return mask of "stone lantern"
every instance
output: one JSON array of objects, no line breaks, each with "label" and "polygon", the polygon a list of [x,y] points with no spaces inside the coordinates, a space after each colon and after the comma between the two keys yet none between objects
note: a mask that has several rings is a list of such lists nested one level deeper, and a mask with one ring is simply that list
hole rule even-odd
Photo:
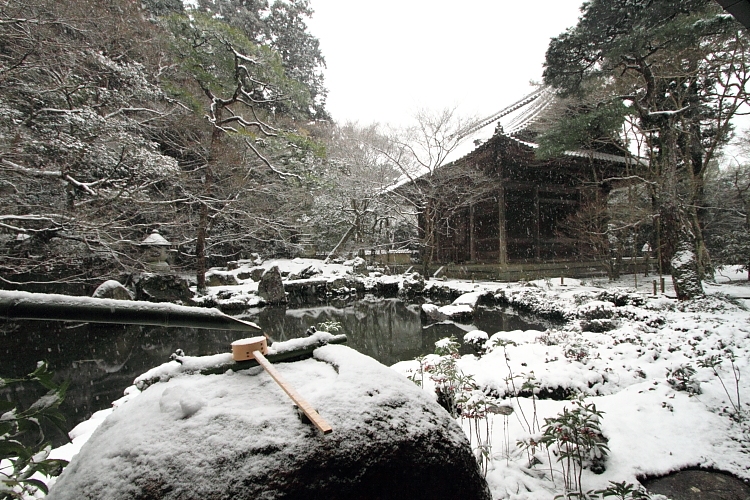
[{"label": "stone lantern", "polygon": [[172,244],[161,235],[159,234],[158,230],[153,230],[153,232],[144,239],[140,244],[142,251],[142,257],[144,262],[149,269],[153,271],[158,271],[165,272],[171,270],[168,262],[170,250]]}]

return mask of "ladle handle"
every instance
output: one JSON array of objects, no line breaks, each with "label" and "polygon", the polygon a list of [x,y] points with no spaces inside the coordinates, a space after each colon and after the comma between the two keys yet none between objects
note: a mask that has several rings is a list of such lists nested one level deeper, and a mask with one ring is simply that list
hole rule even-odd
[{"label": "ladle handle", "polygon": [[332,427],[313,409],[311,405],[304,400],[283,378],[273,365],[269,362],[261,352],[256,350],[252,353],[256,360],[297,405],[317,428],[324,434],[332,433]]}]

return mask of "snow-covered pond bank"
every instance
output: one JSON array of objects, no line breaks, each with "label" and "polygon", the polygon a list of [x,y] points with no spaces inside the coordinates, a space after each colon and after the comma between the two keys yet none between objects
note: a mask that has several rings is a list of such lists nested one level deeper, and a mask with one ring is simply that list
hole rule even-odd
[{"label": "snow-covered pond bank", "polygon": [[[651,282],[638,277],[639,290],[631,289],[636,277],[625,277],[621,283],[553,279],[522,283],[435,282],[434,286],[447,286],[472,294],[490,293],[497,303],[508,304],[533,314],[565,318],[565,324],[501,332],[493,327],[482,328],[487,334],[486,353],[480,356],[459,352],[450,358],[462,382],[457,394],[457,417],[478,452],[487,457],[485,464],[493,498],[551,499],[563,490],[565,468],[558,458],[556,445],[540,446],[544,434],[563,414],[594,406],[599,413],[596,440],[609,448],[606,458],[596,465],[586,458],[580,484],[584,490],[606,488],[610,482],[633,483],[646,476],[660,475],[688,467],[709,467],[729,472],[743,479],[750,479],[750,334],[749,289],[744,273],[721,277],[707,286],[708,298],[682,303],[663,295],[651,296]],[[429,356],[421,361],[409,360],[396,363],[392,369],[420,383],[427,394],[435,398],[435,388],[446,381],[445,374],[434,370],[446,357]],[[390,323],[391,336],[381,344],[389,348],[404,336],[401,327]],[[505,408],[483,415],[475,410],[486,402]],[[96,423],[91,422],[76,430],[80,442]],[[367,323],[377,312],[355,314],[358,323]],[[559,395],[585,398],[579,404],[559,399]],[[322,312],[310,316],[317,323],[324,317]],[[474,325],[452,334],[459,338]],[[552,394],[554,399],[539,399]]]},{"label": "snow-covered pond bank", "polygon": [[[140,374],[169,360],[170,355],[179,348],[191,356],[203,356],[229,351],[231,342],[245,336],[244,332],[198,329],[28,321],[4,322],[0,326],[3,357],[2,376],[20,377],[32,371],[38,360],[46,360],[58,377],[72,381],[62,407],[70,429],[97,411],[110,407],[111,402],[121,397],[123,391]],[[256,323],[277,342],[304,336],[309,327],[333,321],[340,325],[340,332],[348,336],[348,346],[379,361],[387,366],[433,352],[435,340],[448,336],[462,337],[466,331],[478,328],[491,331],[542,328],[500,308],[479,308],[471,324],[429,321],[421,315],[420,304],[394,299],[380,299],[369,297],[362,300],[339,301],[308,307],[269,306],[248,310],[241,316]],[[29,404],[41,395],[42,388],[30,384],[21,398]],[[61,445],[65,437],[59,434],[54,442]]]}]

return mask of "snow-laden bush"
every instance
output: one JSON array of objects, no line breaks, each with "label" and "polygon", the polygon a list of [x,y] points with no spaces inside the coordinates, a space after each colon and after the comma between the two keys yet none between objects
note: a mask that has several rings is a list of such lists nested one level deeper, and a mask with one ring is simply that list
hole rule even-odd
[{"label": "snow-laden bush", "polygon": [[591,301],[576,308],[576,315],[580,320],[582,330],[592,332],[603,332],[613,330],[618,325],[615,319],[615,307],[611,302],[599,301]]},{"label": "snow-laden bush", "polygon": [[613,303],[615,306],[620,307],[628,305],[637,306],[642,306],[646,302],[645,298],[640,295],[633,290],[613,289],[607,289],[609,290],[604,290],[596,294],[596,300],[603,301],[607,301]]},{"label": "snow-laden bush", "polygon": [[465,344],[470,345],[474,350],[478,354],[483,354],[485,351],[485,345],[489,338],[487,332],[480,330],[474,330],[464,335],[463,339]]},{"label": "snow-laden bush", "polygon": [[564,304],[557,301],[554,297],[543,290],[535,287],[527,287],[527,288],[511,290],[501,290],[494,297],[495,301],[501,305],[508,305],[513,307],[518,310],[527,312],[550,319],[561,321],[571,319],[575,314]]}]

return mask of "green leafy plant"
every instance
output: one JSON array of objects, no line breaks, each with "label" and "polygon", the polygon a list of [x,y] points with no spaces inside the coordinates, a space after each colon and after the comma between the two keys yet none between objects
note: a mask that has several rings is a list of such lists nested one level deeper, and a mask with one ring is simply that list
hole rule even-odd
[{"label": "green leafy plant", "polygon": [[600,423],[603,412],[597,410],[595,404],[585,402],[583,398],[573,401],[573,409],[564,408],[563,412],[552,418],[545,418],[542,437],[539,441],[557,456],[557,461],[561,464],[565,493],[563,497],[582,497],[586,494],[582,490],[581,480],[583,468],[587,467],[594,472],[599,473],[604,472],[604,461],[609,451],[606,441],[601,431]]},{"label": "green leafy plant", "polygon": [[623,500],[648,500],[652,497],[640,486],[636,486],[631,483],[621,482],[621,483],[610,481],[609,486],[605,489],[595,491],[594,494],[601,498],[614,497]]},{"label": "green leafy plant", "polygon": [[64,432],[65,419],[58,408],[64,398],[68,383],[56,384],[52,381],[53,375],[45,362],[40,362],[35,371],[20,379],[0,379],[0,388],[23,382],[37,382],[49,391],[25,410],[19,410],[14,402],[0,401],[0,500],[19,499],[40,492],[44,494],[48,492],[46,483],[32,476],[38,473],[48,476],[58,476],[68,462],[64,460],[48,459],[52,446],[46,441],[41,422],[48,421]]},{"label": "green leafy plant", "polygon": [[675,390],[682,391],[695,395],[701,394],[700,383],[693,378],[696,372],[696,371],[690,364],[684,364],[672,369],[667,369],[667,381]]},{"label": "green leafy plant", "polygon": [[456,419],[459,415],[457,400],[458,394],[462,387],[467,386],[471,378],[466,376],[456,367],[456,362],[460,357],[459,350],[460,346],[455,337],[451,336],[440,340],[435,343],[437,360],[433,364],[427,363],[423,370],[430,374],[430,378],[435,384],[435,388],[438,403],[442,406]]}]

